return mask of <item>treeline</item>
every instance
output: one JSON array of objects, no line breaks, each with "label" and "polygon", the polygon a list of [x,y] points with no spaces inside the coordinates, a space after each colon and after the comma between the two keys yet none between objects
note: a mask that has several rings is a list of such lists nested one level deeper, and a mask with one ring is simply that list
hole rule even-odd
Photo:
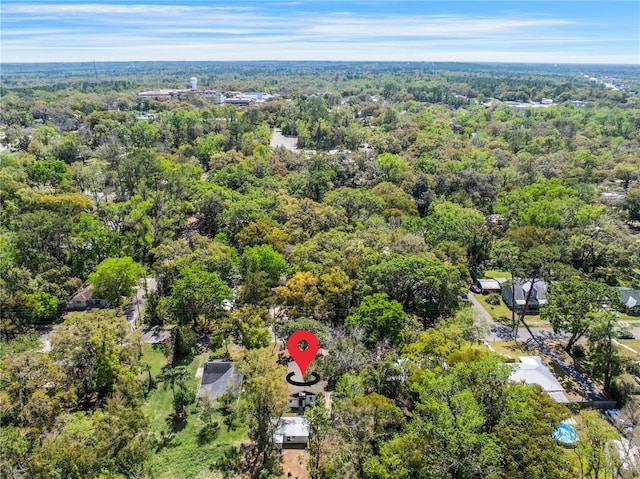
[{"label": "treeline", "polygon": [[[521,112],[494,100],[490,107],[470,100],[461,107],[413,100],[394,102],[366,93],[364,81],[360,95],[324,94],[272,101],[245,109],[193,100],[144,101],[145,119],[133,110],[141,105],[132,94],[74,94],[68,97],[22,98],[14,93],[3,97],[4,140],[14,151],[3,153],[3,241],[7,244],[4,266],[4,316],[9,323],[23,325],[37,318],[52,318],[52,303],[63,303],[103,259],[127,255],[151,268],[157,267],[158,248],[175,241],[191,241],[183,234],[187,227],[232,250],[231,259],[241,257],[245,247],[268,243],[288,261],[286,276],[302,273],[324,274],[331,267],[339,268],[353,284],[354,298],[340,307],[345,311],[355,307],[366,292],[354,285],[374,279],[368,269],[401,260],[395,253],[454,267],[458,273],[434,275],[449,279],[446,287],[432,287],[423,307],[404,304],[413,313],[431,317],[450,312],[463,283],[480,275],[496,241],[511,241],[522,252],[547,243],[562,266],[553,272],[559,279],[581,273],[612,285],[633,284],[638,248],[627,230],[638,218],[638,137],[640,117],[632,106],[595,102],[582,109],[569,104]],[[316,151],[302,154],[267,148],[273,127],[298,136],[299,147]],[[608,205],[599,194],[603,184],[625,198]],[[372,284],[372,290],[399,299],[405,294]],[[338,257],[313,259],[320,238],[340,238],[322,241],[320,252]],[[242,275],[226,284],[232,288],[243,282]],[[360,245],[350,256],[345,245]],[[414,90],[421,84],[408,82],[404,88]]]}]

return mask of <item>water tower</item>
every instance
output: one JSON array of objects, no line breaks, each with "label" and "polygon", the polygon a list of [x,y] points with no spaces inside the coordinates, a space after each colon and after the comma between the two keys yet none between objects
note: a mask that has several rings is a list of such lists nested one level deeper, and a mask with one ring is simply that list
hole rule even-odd
[{"label": "water tower", "polygon": [[191,90],[195,91],[196,89],[197,91],[197,78],[195,77],[191,77],[189,81],[191,86]]}]

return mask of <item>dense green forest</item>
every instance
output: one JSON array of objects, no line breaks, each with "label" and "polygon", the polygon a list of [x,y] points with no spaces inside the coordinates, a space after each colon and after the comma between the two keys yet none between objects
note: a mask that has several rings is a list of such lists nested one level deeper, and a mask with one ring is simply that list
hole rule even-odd
[{"label": "dense green forest", "polygon": [[[258,62],[254,63],[175,63],[3,65],[0,112],[0,334],[0,476],[13,478],[284,477],[268,421],[285,411],[286,387],[271,329],[282,339],[298,329],[314,330],[327,354],[311,366],[329,383],[331,410],[320,400],[305,411],[312,429],[308,465],[312,478],[509,478],[636,477],[633,468],[622,467],[605,446],[615,431],[596,413],[584,410],[577,416],[584,427],[584,444],[569,452],[550,437],[558,422],[577,412],[552,401],[539,387],[509,382],[510,365],[481,345],[488,331],[469,306],[468,287],[488,270],[505,271],[510,277],[551,282],[549,303],[539,315],[555,332],[568,334],[562,346],[610,398],[627,401],[621,375],[631,369],[612,345],[618,330],[616,286],[640,289],[640,129],[640,72],[634,67],[449,64]],[[197,362],[208,358],[233,357],[246,377],[239,401],[195,402]],[[245,106],[222,104],[196,94],[160,99],[137,96],[150,88],[184,88],[195,74],[202,89],[269,92],[270,100]],[[108,307],[66,313],[68,301],[86,283]],[[145,343],[138,322],[172,331],[173,340],[154,347]],[[146,304],[137,321],[130,321],[134,287],[146,288]],[[274,129],[297,139],[297,149],[270,145]],[[38,336],[53,323],[50,344],[43,349]],[[523,313],[509,327],[529,326]],[[586,77],[616,79],[613,87]]]}]

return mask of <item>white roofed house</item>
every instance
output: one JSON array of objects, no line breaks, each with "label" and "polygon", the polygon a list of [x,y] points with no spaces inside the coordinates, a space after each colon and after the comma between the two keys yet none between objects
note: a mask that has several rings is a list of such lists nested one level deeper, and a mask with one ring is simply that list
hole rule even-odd
[{"label": "white roofed house", "polygon": [[501,293],[501,284],[498,280],[494,279],[486,278],[481,278],[476,281],[481,290],[482,294],[497,293]]},{"label": "white roofed house", "polygon": [[562,403],[568,403],[569,401],[565,395],[565,391],[563,387],[555,377],[539,356],[521,356],[520,363],[516,363],[513,371],[509,378],[513,381],[522,382],[529,384],[537,384],[553,399],[557,402]]},{"label": "white roofed house", "polygon": [[308,421],[306,417],[289,417],[273,418],[272,423],[277,426],[276,430],[273,436],[273,441],[277,449],[293,448],[305,449],[308,443],[310,430]]}]

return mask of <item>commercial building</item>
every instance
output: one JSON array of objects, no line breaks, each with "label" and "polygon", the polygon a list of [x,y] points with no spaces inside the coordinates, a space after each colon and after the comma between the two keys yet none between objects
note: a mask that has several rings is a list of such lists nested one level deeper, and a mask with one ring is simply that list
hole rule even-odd
[{"label": "commercial building", "polygon": [[263,102],[273,97],[273,95],[261,92],[229,92],[225,95],[221,91],[210,89],[198,90],[198,79],[194,77],[189,78],[190,89],[160,89],[141,92],[137,95],[143,98],[163,99],[196,97],[203,98],[212,99],[218,104],[223,104],[227,103],[242,106]]}]

